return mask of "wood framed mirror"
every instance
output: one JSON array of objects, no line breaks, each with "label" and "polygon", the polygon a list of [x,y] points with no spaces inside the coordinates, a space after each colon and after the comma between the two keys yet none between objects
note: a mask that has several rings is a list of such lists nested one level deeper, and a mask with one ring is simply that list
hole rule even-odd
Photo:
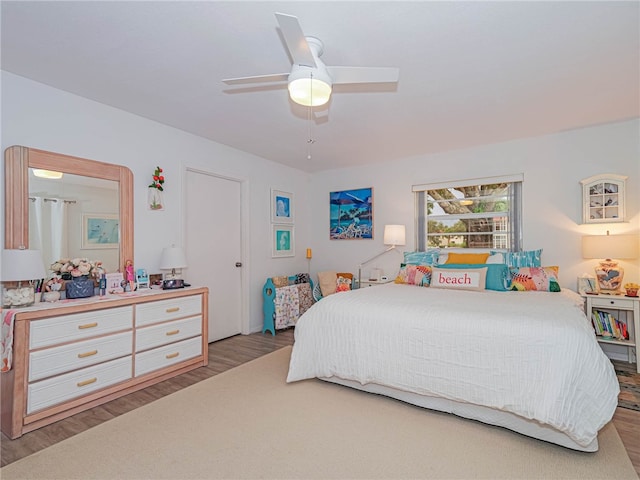
[{"label": "wood framed mirror", "polygon": [[10,146],[5,151],[5,249],[16,249],[22,246],[29,248],[29,169],[42,169],[80,176],[117,182],[118,187],[119,249],[118,269],[122,269],[126,260],[134,260],[133,255],[133,174],[127,167],[20,146]]}]

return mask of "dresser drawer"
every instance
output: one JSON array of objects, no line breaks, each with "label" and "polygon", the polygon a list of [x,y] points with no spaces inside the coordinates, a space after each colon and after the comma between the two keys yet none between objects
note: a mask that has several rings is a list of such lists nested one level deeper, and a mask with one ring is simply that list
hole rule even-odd
[{"label": "dresser drawer", "polygon": [[146,327],[136,329],[136,350],[137,352],[182,340],[202,334],[202,316],[197,316]]},{"label": "dresser drawer", "polygon": [[201,355],[202,353],[202,339],[201,336],[150,350],[136,355],[135,366],[135,376],[139,376]]},{"label": "dresser drawer", "polygon": [[202,295],[192,296],[146,303],[141,304],[136,307],[136,326],[141,326],[191,316],[197,315],[202,313]]},{"label": "dresser drawer", "polygon": [[82,339],[132,328],[133,322],[133,306],[129,306],[58,316],[40,320],[31,321],[29,348],[34,349]]},{"label": "dresser drawer", "polygon": [[34,381],[58,374],[86,367],[124,356],[131,355],[133,346],[132,342],[133,332],[130,331],[97,338],[75,343],[32,352],[29,356],[29,374],[28,381]]},{"label": "dresser drawer", "polygon": [[111,385],[130,379],[132,370],[132,356],[122,358],[52,378],[29,384],[27,395],[27,414],[31,413],[44,408],[61,403],[74,398],[83,396]]},{"label": "dresser drawer", "polygon": [[591,303],[592,307],[609,308],[624,309],[629,310],[633,310],[634,306],[634,300],[621,298],[613,296],[609,297],[596,297],[591,299]]}]

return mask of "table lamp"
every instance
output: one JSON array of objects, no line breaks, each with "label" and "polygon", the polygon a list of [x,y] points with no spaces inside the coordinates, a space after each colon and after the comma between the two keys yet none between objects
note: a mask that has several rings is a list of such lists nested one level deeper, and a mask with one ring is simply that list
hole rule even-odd
[{"label": "table lamp", "polygon": [[[41,253],[39,250],[19,249],[2,250],[2,264],[1,268],[2,278],[2,304],[3,308],[11,308],[26,307],[32,305],[35,301],[35,291],[33,281],[45,277],[45,271]],[[25,281],[29,284],[23,285]]]},{"label": "table lamp", "polygon": [[160,269],[165,270],[171,270],[171,273],[166,273],[163,282],[163,289],[170,289],[183,288],[185,285],[181,275],[176,273],[176,269],[187,268],[187,263],[184,251],[181,247],[171,246],[163,249],[160,264]]},{"label": "table lamp", "polygon": [[599,292],[605,294],[622,294],[623,292],[621,288],[624,276],[624,271],[612,257],[620,259],[635,259],[638,255],[638,249],[639,239],[638,235],[610,235],[608,231],[606,235],[591,235],[582,237],[582,246],[583,258],[592,259],[602,259],[595,268],[595,271],[598,284]]},{"label": "table lamp", "polygon": [[397,246],[402,246],[406,244],[406,236],[405,225],[385,225],[384,230],[383,241],[385,245],[388,245],[388,248],[363,262],[358,265],[358,286],[361,282],[361,267],[393,249]]}]

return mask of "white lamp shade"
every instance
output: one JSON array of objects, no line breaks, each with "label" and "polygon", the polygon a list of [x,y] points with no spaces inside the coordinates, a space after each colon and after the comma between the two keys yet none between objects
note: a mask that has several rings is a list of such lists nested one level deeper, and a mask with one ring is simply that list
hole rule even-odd
[{"label": "white lamp shade", "polygon": [[186,257],[183,249],[180,247],[171,246],[173,247],[167,247],[163,249],[159,268],[166,270],[186,268],[187,264]]},{"label": "white lamp shade", "polygon": [[2,250],[2,263],[1,270],[2,276],[1,281],[19,281],[32,280],[44,278],[46,274],[40,250],[16,249]]},{"label": "white lamp shade", "polygon": [[332,90],[332,82],[330,76],[320,68],[312,70],[308,67],[294,65],[291,73],[288,78],[288,88],[291,99],[298,104],[305,106],[320,106],[326,104],[329,100]]},{"label": "white lamp shade", "polygon": [[634,259],[638,257],[640,238],[638,235],[606,235],[582,236],[582,248],[583,258],[598,259]]},{"label": "white lamp shade", "polygon": [[406,245],[406,238],[405,225],[385,225],[384,232],[384,245]]}]

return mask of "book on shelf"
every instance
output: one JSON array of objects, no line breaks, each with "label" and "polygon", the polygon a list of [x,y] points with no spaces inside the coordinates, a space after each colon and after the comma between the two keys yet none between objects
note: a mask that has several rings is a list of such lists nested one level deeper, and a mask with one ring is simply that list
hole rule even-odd
[{"label": "book on shelf", "polygon": [[610,312],[593,309],[591,316],[592,324],[594,328],[596,335],[608,338],[614,338],[620,340],[629,340],[629,334],[627,326],[625,322],[620,321],[613,316]]}]

